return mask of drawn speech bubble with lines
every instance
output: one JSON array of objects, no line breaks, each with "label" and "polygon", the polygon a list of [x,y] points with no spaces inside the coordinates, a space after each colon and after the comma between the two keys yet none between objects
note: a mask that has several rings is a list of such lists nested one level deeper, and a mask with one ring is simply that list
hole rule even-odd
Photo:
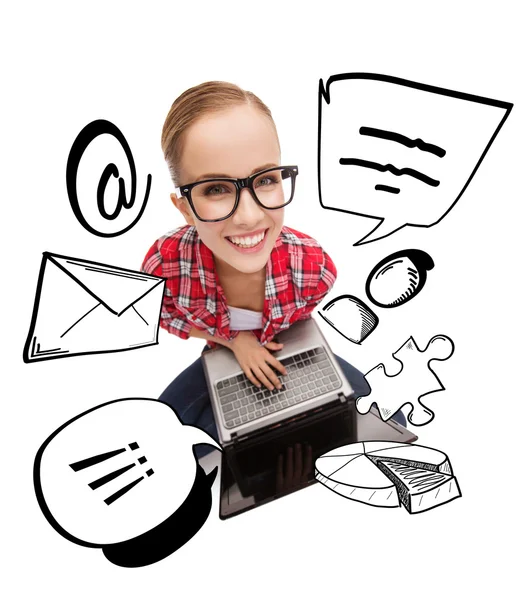
[{"label": "drawn speech bubble with lines", "polygon": [[429,227],[436,224],[450,211],[467,187],[513,106],[509,103],[414,82],[389,76],[364,73],[352,73],[330,77],[325,85],[321,79],[319,86],[319,178],[320,203],[325,208],[380,220],[373,230],[355,244],[367,243],[387,236],[407,225]]},{"label": "drawn speech bubble with lines", "polygon": [[34,469],[34,485],[40,507],[51,524],[59,533],[74,543],[89,547],[101,547],[106,557],[115,564],[128,567],[144,566],[162,559],[186,543],[206,521],[211,507],[211,487],[216,474],[215,470],[207,476],[197,463],[193,451],[193,444],[204,443],[220,447],[208,434],[197,428],[183,425],[171,407],[159,401],[146,399],[123,399],[104,404],[79,415],[63,425],[48,438],[36,454]]}]

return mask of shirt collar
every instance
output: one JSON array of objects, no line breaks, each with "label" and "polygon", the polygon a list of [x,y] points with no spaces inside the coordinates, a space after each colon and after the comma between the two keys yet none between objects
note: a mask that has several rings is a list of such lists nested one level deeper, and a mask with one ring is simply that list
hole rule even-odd
[{"label": "shirt collar", "polygon": [[265,299],[275,299],[278,294],[286,290],[288,286],[288,257],[289,259],[288,245],[283,243],[282,236],[284,232],[285,228],[283,227],[274,245],[267,264],[265,284]]}]

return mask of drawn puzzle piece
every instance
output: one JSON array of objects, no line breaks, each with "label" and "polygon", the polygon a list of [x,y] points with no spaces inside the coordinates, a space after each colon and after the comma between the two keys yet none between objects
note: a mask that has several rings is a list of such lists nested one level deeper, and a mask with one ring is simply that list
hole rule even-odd
[{"label": "drawn puzzle piece", "polygon": [[449,359],[454,351],[454,343],[449,337],[442,335],[437,335],[430,340],[424,350],[420,350],[412,336],[392,355],[401,365],[400,371],[394,375],[388,375],[384,365],[381,363],[369,371],[365,376],[371,389],[370,395],[358,398],[356,406],[359,413],[366,414],[375,402],[382,420],[386,421],[400,409],[407,405],[412,407],[407,417],[411,425],[420,426],[425,425],[433,420],[435,414],[419,400],[430,393],[445,390],[444,386],[431,367],[431,362],[435,360],[443,361]]}]

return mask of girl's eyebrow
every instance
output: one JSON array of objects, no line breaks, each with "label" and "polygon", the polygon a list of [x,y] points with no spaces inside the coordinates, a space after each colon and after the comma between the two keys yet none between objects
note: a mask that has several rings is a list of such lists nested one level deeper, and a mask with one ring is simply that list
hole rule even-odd
[{"label": "girl's eyebrow", "polygon": [[[222,173],[208,173],[200,176],[194,181],[199,181],[208,179],[221,178],[236,179],[230,175]],[[274,167],[278,167],[279,165],[275,163],[267,163],[267,164],[257,167],[251,171],[251,175],[252,174],[262,171],[266,169]]]}]

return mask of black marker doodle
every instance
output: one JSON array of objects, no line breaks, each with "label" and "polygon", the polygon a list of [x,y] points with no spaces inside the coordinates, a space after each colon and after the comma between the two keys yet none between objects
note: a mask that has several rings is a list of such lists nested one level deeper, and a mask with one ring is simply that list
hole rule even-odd
[{"label": "black marker doodle", "polygon": [[184,426],[170,406],[153,399],[132,398],[112,401],[93,408],[75,417],[56,430],[39,449],[34,462],[34,483],[37,500],[46,518],[56,531],[73,543],[92,548],[101,548],[107,559],[118,566],[138,567],[152,564],[172,554],[194,536],[207,520],[212,504],[211,488],[217,473],[217,467],[208,476],[196,461],[193,446],[197,444],[210,444],[220,449],[219,445],[205,432],[195,427]]},{"label": "black marker doodle", "polygon": [[370,273],[367,279],[365,288],[369,299],[379,307],[390,308],[404,304],[414,298],[424,287],[427,277],[427,272],[435,267],[432,259],[426,252],[415,249],[408,249],[391,254],[377,264]]},{"label": "black marker doodle", "polygon": [[[112,123],[106,120],[97,120],[90,123],[79,133],[71,148],[68,159],[66,171],[66,181],[69,200],[75,216],[85,229],[96,236],[105,237],[115,237],[129,231],[140,219],[148,202],[152,179],[150,174],[148,175],[145,195],[142,205],[136,209],[137,213],[133,221],[129,224],[109,232],[101,232],[88,222],[80,205],[77,190],[77,177],[79,164],[85,151],[94,139],[101,135],[106,134],[113,136],[121,145],[128,161],[131,174],[131,185],[130,200],[126,196],[125,181],[119,174],[117,166],[113,163],[109,163],[104,170],[100,178],[97,190],[97,205],[100,216],[107,222],[116,221],[123,209],[127,210],[134,207],[136,196],[136,170],[134,160],[129,145],[122,132]],[[112,212],[107,211],[105,204],[105,190],[112,176],[118,179],[119,190],[116,206]]]},{"label": "black marker doodle", "polygon": [[330,451],[317,459],[315,465],[315,478],[322,484],[336,493],[351,500],[378,507],[394,508],[403,505],[410,514],[414,514],[431,510],[462,496],[447,455],[439,450],[419,445],[385,441],[369,441],[350,444]]},{"label": "black marker doodle", "polygon": [[361,127],[359,133],[362,135],[372,136],[377,138],[390,140],[404,145],[409,148],[417,148],[422,151],[429,152],[441,158],[445,156],[446,152],[445,150],[432,144],[428,144],[419,139],[415,140],[412,140],[403,135],[388,131],[367,127]]},{"label": "black marker doodle", "polygon": [[378,219],[380,223],[354,246],[386,237],[405,226],[430,227],[442,220],[463,194],[512,109],[513,104],[385,75],[365,73],[349,73],[330,77],[325,83],[319,82],[319,121],[318,172],[320,204],[323,208]]},{"label": "black marker doodle", "polygon": [[400,188],[395,188],[390,186],[382,185],[376,185],[375,188],[376,191],[384,191],[389,193],[396,194],[400,193]]},{"label": "black marker doodle", "polygon": [[41,265],[30,328],[23,353],[23,359],[25,363],[89,354],[123,351],[157,344],[159,323],[165,279],[114,266],[44,252]]},{"label": "black marker doodle", "polygon": [[392,165],[383,165],[370,161],[353,158],[340,158],[338,162],[342,165],[353,165],[376,170],[383,173],[388,171],[396,176],[407,175],[416,179],[428,185],[435,187],[439,186],[440,181],[436,180],[413,169],[408,168],[398,169]]},{"label": "black marker doodle", "polygon": [[444,361],[449,359],[454,351],[454,343],[449,337],[442,335],[437,335],[430,340],[424,350],[420,350],[412,336],[392,355],[400,365],[399,372],[391,376],[387,374],[385,366],[381,363],[364,375],[371,389],[370,394],[357,399],[356,406],[359,413],[364,414],[370,411],[372,404],[376,405],[383,421],[387,421],[399,410],[407,406],[411,407],[407,417],[410,424],[417,426],[424,426],[433,420],[435,415],[420,399],[432,393],[446,389],[431,367],[432,361]]},{"label": "black marker doodle", "polygon": [[361,344],[372,332],[377,327],[379,320],[376,314],[364,303],[354,296],[348,295],[341,295],[330,301],[322,307],[318,314],[341,335],[350,341],[357,344]]}]

